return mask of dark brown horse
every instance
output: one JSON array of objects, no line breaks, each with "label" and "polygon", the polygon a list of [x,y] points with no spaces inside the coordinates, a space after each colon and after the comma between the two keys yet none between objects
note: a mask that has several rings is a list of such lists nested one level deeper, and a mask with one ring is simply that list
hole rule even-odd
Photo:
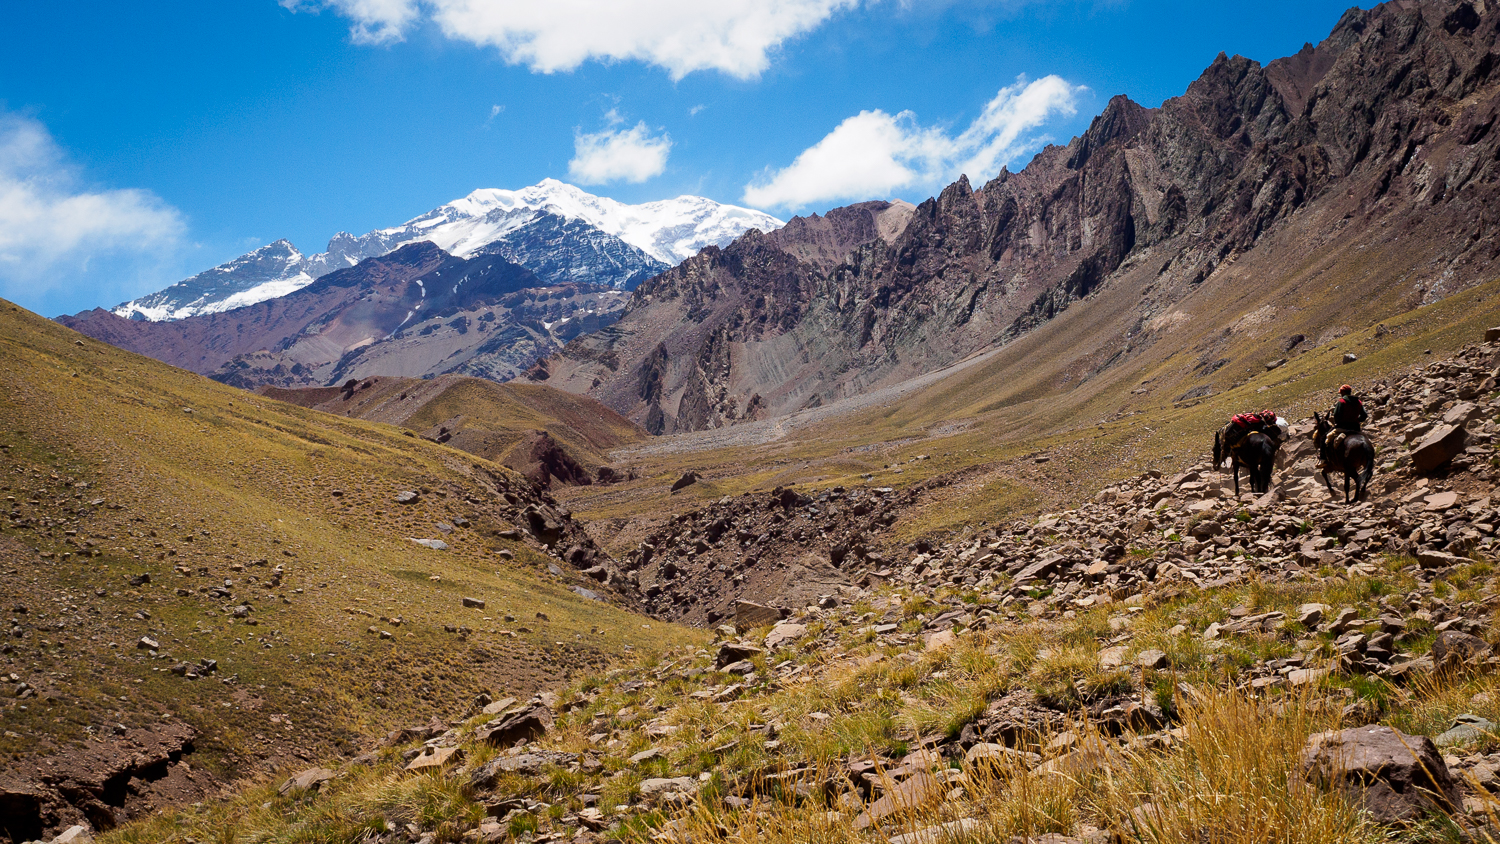
[{"label": "dark brown horse", "polygon": [[[1322,475],[1331,494],[1338,495],[1329,478],[1329,470],[1341,471],[1344,475],[1344,504],[1358,502],[1365,494],[1374,471],[1375,450],[1369,439],[1362,433],[1350,433],[1330,452],[1327,448],[1328,435],[1335,430],[1329,418],[1321,416],[1315,412],[1316,429],[1314,443],[1320,455],[1324,458]],[[1351,478],[1353,483],[1353,493],[1351,498]]]},{"label": "dark brown horse", "polygon": [[1223,431],[1215,433],[1214,448],[1214,465],[1216,469],[1221,468],[1225,454],[1231,459],[1236,498],[1240,495],[1239,480],[1240,466],[1246,467],[1252,493],[1263,494],[1270,489],[1275,457],[1280,444],[1278,439],[1258,431],[1247,434],[1232,447],[1226,447],[1223,442]]}]

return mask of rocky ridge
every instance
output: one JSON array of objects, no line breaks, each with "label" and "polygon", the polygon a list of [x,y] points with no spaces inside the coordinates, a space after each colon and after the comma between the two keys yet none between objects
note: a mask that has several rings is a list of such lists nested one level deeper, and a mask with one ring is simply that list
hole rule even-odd
[{"label": "rocky ridge", "polygon": [[615,319],[627,296],[622,291],[577,283],[553,285],[498,253],[458,259],[425,240],[325,275],[295,292],[245,307],[162,322],[128,320],[100,309],[59,320],[62,324],[105,342],[248,389],[267,384],[282,387],[324,386],[373,375],[418,377],[452,372],[503,381],[517,376],[536,360],[580,334],[607,326]]},{"label": "rocky ridge", "polygon": [[[654,433],[703,430],[813,407],[930,371],[1028,333],[1073,309],[1087,310],[1117,284],[1140,290],[1126,306],[1132,318],[1087,341],[1097,348],[1053,389],[1132,364],[1186,322],[1195,337],[1174,336],[1168,346],[1203,350],[1174,364],[1180,377],[1212,375],[1236,360],[1221,348],[1240,320],[1286,299],[1280,286],[1301,273],[1310,245],[1328,251],[1331,266],[1366,268],[1353,279],[1322,271],[1294,286],[1298,305],[1328,316],[1308,317],[1307,336],[1335,330],[1355,311],[1374,322],[1487,280],[1500,247],[1491,235],[1496,150],[1494,56],[1499,10],[1465,0],[1433,0],[1350,10],[1321,44],[1267,65],[1221,54],[1183,94],[1152,110],[1117,96],[1085,133],[1066,145],[1046,148],[1018,173],[1003,172],[978,188],[962,178],[891,226],[882,207],[866,204],[795,222],[771,235],[750,232],[723,249],[710,249],[639,287],[619,324],[577,339],[532,376],[573,392],[588,392]],[[1388,249],[1406,256],[1383,268],[1360,259]]]}]

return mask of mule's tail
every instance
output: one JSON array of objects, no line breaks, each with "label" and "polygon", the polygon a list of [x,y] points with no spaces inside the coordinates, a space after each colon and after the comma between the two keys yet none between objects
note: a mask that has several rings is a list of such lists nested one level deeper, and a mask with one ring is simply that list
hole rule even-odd
[{"label": "mule's tail", "polygon": [[1222,469],[1222,462],[1223,456],[1222,452],[1221,431],[1216,431],[1214,436],[1213,457],[1213,461],[1215,470]]}]

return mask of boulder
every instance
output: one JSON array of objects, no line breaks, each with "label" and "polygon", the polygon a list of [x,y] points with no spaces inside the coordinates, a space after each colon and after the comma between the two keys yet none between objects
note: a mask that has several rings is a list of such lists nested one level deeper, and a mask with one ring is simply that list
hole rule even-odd
[{"label": "boulder", "polygon": [[449,549],[448,544],[442,540],[434,539],[426,539],[412,538],[411,541],[417,544],[433,550],[444,551]]},{"label": "boulder", "polygon": [[1447,491],[1427,495],[1424,499],[1424,510],[1431,512],[1440,512],[1448,509],[1456,505],[1458,501],[1458,493],[1454,491]]},{"label": "boulder", "polygon": [[414,491],[402,491],[394,496],[394,502],[400,504],[412,504],[417,502],[420,497],[419,493]]},{"label": "boulder", "polygon": [[475,734],[479,740],[493,746],[509,746],[521,741],[533,741],[544,735],[552,728],[554,721],[553,713],[545,706],[537,704],[501,717],[478,729]]},{"label": "boulder", "polygon": [[1047,578],[1061,571],[1063,560],[1059,555],[1049,554],[1024,566],[1014,577],[1014,582],[1019,585],[1031,580]]},{"label": "boulder", "polygon": [[1443,568],[1468,562],[1468,559],[1456,555],[1429,549],[1419,549],[1414,555],[1420,567],[1426,569]]},{"label": "boulder", "polygon": [[901,812],[910,812],[942,798],[946,789],[939,779],[924,771],[918,773],[887,791],[882,797],[871,804],[853,821],[853,828],[858,831],[867,829]]},{"label": "boulder", "polygon": [[1386,726],[1369,726],[1319,733],[1310,737],[1300,757],[1304,774],[1312,781],[1325,787],[1342,790],[1362,805],[1380,823],[1408,822],[1433,809],[1452,811],[1462,805],[1459,787],[1432,740],[1425,736],[1411,736]]},{"label": "boulder", "polygon": [[721,670],[735,663],[748,660],[753,656],[763,653],[762,649],[743,642],[724,642],[720,647],[716,656],[716,667]]},{"label": "boulder", "polygon": [[493,701],[485,705],[482,710],[482,714],[491,716],[500,715],[517,704],[517,699],[513,697],[508,697]]},{"label": "boulder", "polygon": [[965,762],[967,768],[983,767],[996,770],[1023,769],[1028,770],[1041,763],[1041,757],[1036,754],[1013,749],[1004,744],[989,742],[980,742],[969,748],[965,755]]},{"label": "boulder", "polygon": [[675,493],[683,489],[696,483],[699,479],[695,472],[689,471],[681,476],[678,480],[674,482],[671,488],[671,492]]},{"label": "boulder", "polygon": [[781,619],[781,614],[778,609],[753,602],[741,600],[735,603],[735,627],[741,631],[776,623]]},{"label": "boulder", "polygon": [[1489,653],[1491,648],[1483,639],[1457,630],[1448,629],[1439,633],[1434,641],[1430,652],[1435,667],[1444,670],[1460,667],[1465,663]]},{"label": "boulder", "polygon": [[292,792],[311,791],[318,791],[323,784],[334,779],[338,775],[333,771],[319,767],[313,767],[305,770],[293,776],[283,783],[278,790],[279,795],[285,795]]},{"label": "boulder", "polygon": [[925,649],[930,652],[940,651],[953,647],[958,644],[958,637],[951,629],[936,632],[928,636],[925,643]]},{"label": "boulder", "polygon": [[547,766],[567,766],[576,763],[579,758],[577,754],[555,751],[534,751],[511,756],[498,756],[485,763],[471,773],[469,783],[475,790],[493,788],[501,773],[515,773],[525,776],[537,776],[543,773]]},{"label": "boulder", "polygon": [[486,608],[486,602],[483,600],[470,597],[462,597],[461,601],[464,608],[474,608],[482,610]]},{"label": "boulder", "polygon": [[1500,726],[1480,716],[1469,714],[1463,714],[1456,717],[1450,729],[1434,738],[1434,743],[1440,747],[1471,744],[1500,734]]},{"label": "boulder", "polygon": [[81,825],[73,825],[51,840],[50,844],[90,844],[94,840],[88,828]]},{"label": "boulder", "polygon": [[460,761],[464,758],[464,748],[456,747],[427,747],[407,764],[404,770],[416,773],[440,769]]},{"label": "boulder", "polygon": [[639,752],[633,755],[629,759],[630,763],[637,766],[658,759],[666,758],[664,752],[658,748],[653,747]]},{"label": "boulder", "polygon": [[1477,406],[1471,402],[1461,401],[1448,410],[1442,418],[1442,424],[1464,426],[1469,422],[1482,417],[1484,412]]},{"label": "boulder", "polygon": [[650,778],[642,780],[639,786],[640,795],[648,800],[660,797],[669,793],[696,794],[699,782],[694,778],[685,776],[672,778]]},{"label": "boulder", "polygon": [[775,626],[767,636],[764,643],[766,650],[771,651],[792,644],[806,636],[807,630],[806,625],[790,622],[781,622]]},{"label": "boulder", "polygon": [[1297,608],[1298,623],[1308,630],[1312,630],[1322,623],[1324,617],[1332,610],[1328,605],[1320,603],[1304,603]]},{"label": "boulder", "polygon": [[950,844],[950,842],[965,841],[980,838],[984,826],[978,821],[971,818],[961,818],[961,819],[911,832],[893,836],[890,840],[891,844]]},{"label": "boulder", "polygon": [[1169,658],[1165,652],[1157,649],[1149,649],[1137,655],[1136,664],[1140,667],[1153,670],[1164,670],[1169,667]]},{"label": "boulder", "polygon": [[1460,425],[1440,425],[1424,437],[1412,448],[1411,455],[1415,469],[1422,473],[1430,473],[1446,464],[1463,451],[1467,441],[1467,431]]}]

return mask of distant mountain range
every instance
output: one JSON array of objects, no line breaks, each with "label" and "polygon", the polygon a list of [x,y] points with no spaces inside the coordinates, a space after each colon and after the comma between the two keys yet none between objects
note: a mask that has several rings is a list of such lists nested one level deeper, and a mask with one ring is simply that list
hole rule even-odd
[{"label": "distant mountain range", "polygon": [[306,256],[287,240],[279,240],[150,295],[111,308],[114,315],[133,320],[162,321],[227,311],[291,294],[333,271],[355,266],[364,259],[386,255],[407,244],[428,240],[453,257],[495,255],[533,271],[542,286],[580,283],[626,290],[694,255],[706,245],[724,246],[748,230],[775,231],[783,222],[761,212],[688,195],[634,206],[594,195],[550,178],[520,191],[481,189],[397,226],[357,236],[342,231],[332,237],[325,252]]},{"label": "distant mountain range", "polygon": [[455,373],[506,382],[577,335],[612,324],[630,295],[612,287],[573,283],[549,285],[530,270],[499,255],[451,256],[430,242],[421,241],[332,272],[289,294],[231,310],[163,321],[130,320],[101,309],[59,319],[63,324],[112,344],[243,388],[324,386],[370,375],[424,377]]}]

